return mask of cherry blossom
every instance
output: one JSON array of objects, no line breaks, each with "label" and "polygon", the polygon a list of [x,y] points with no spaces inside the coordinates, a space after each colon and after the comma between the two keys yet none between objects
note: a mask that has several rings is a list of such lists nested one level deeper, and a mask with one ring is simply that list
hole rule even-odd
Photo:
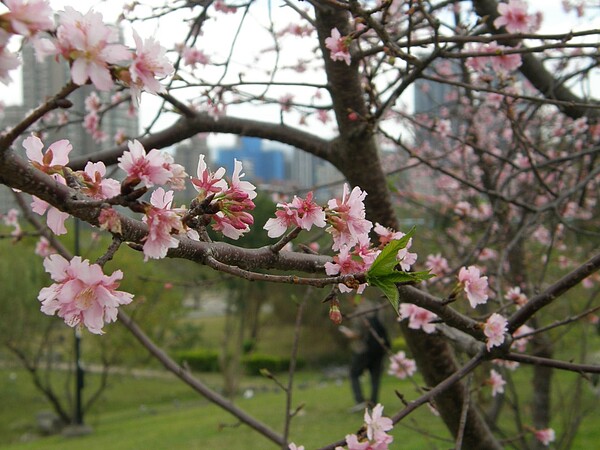
[{"label": "cherry blossom", "polygon": [[487,276],[480,276],[480,269],[475,266],[469,266],[468,268],[464,267],[461,268],[458,275],[458,279],[466,294],[472,308],[474,308],[478,305],[485,304],[488,298],[487,290],[488,288],[488,280]]},{"label": "cherry blossom", "polygon": [[546,446],[549,446],[550,443],[555,441],[555,431],[551,428],[547,428],[545,429],[539,430],[535,430],[534,433],[536,439]]},{"label": "cherry blossom", "polygon": [[263,228],[268,231],[269,237],[278,237],[285,233],[289,226],[294,225],[306,230],[311,230],[313,225],[322,228],[326,226],[325,218],[326,218],[323,208],[316,204],[313,200],[313,194],[312,191],[307,194],[306,200],[295,196],[291,203],[278,203],[276,207],[280,208],[275,213],[276,217],[269,219]]},{"label": "cherry blossom", "polygon": [[136,51],[132,62],[129,69],[129,73],[132,81],[131,88],[133,93],[134,99],[139,99],[139,93],[143,90],[153,94],[162,93],[164,89],[156,78],[157,77],[161,78],[169,75],[174,71],[174,67],[166,57],[164,48],[153,38],[148,38],[143,41],[135,31],[133,31],[133,36],[136,46]]},{"label": "cherry blossom", "polygon": [[281,236],[285,233],[290,226],[297,225],[298,218],[296,209],[291,207],[291,203],[279,203],[276,205],[278,209],[275,212],[275,218],[269,218],[263,228],[266,230],[269,237],[274,238]]},{"label": "cherry blossom", "polygon": [[[325,270],[327,274],[331,276],[340,275],[347,275],[360,273],[369,269],[362,258],[357,258],[355,253],[350,250],[351,248],[344,244],[339,250],[339,253],[333,257],[333,262],[325,262]],[[341,292],[352,292],[351,288],[342,283],[341,282],[338,286]],[[359,287],[357,291],[359,294],[363,292],[366,287],[366,283],[362,283]]]},{"label": "cherry blossom", "polygon": [[326,48],[330,50],[330,58],[334,61],[343,61],[349,66],[351,62],[351,58],[348,47],[347,38],[342,36],[337,28],[333,28],[331,31],[331,36],[325,39],[325,44]]},{"label": "cherry blossom", "polygon": [[190,47],[185,47],[182,52],[183,61],[185,65],[190,66],[195,69],[197,64],[205,65],[209,63],[210,61],[209,57],[202,51],[196,48]]},{"label": "cherry blossom", "polygon": [[99,225],[101,229],[109,231],[116,234],[120,234],[122,230],[121,223],[118,213],[114,209],[109,207],[110,208],[103,208],[99,214],[98,219]]},{"label": "cherry blossom", "polygon": [[393,355],[389,357],[390,362],[390,366],[388,370],[388,374],[395,376],[400,379],[404,379],[413,375],[416,371],[416,364],[414,360],[406,357],[405,351],[400,351]]},{"label": "cherry blossom", "polygon": [[120,191],[120,183],[116,180],[109,178],[104,178],[106,172],[106,168],[104,163],[100,161],[96,163],[90,162],[87,163],[82,174],[85,186],[82,192],[91,197],[97,199],[107,199],[119,195]]},{"label": "cherry blossom", "polygon": [[42,236],[38,241],[34,250],[35,254],[43,258],[44,258],[53,254],[57,251],[51,246],[50,242],[46,238]]},{"label": "cherry blossom", "polygon": [[358,241],[360,235],[367,235],[372,226],[371,222],[365,219],[365,210],[364,199],[367,194],[358,187],[354,187],[350,194],[348,185],[344,184],[342,200],[333,199],[328,201],[328,209],[326,212],[327,221],[331,225],[327,230],[333,237],[334,243],[332,247],[335,250],[339,250],[342,245],[354,246]]},{"label": "cherry blossom", "polygon": [[428,255],[426,260],[425,265],[432,273],[438,276],[442,276],[448,273],[450,270],[447,259],[443,257],[440,253],[434,255],[432,254]]},{"label": "cherry blossom", "polygon": [[490,372],[490,377],[487,381],[487,384],[491,385],[492,389],[492,396],[497,396],[495,395],[504,393],[504,387],[506,382],[500,374],[496,371],[492,369]]},{"label": "cherry blossom", "polygon": [[108,65],[117,63],[130,59],[130,52],[122,45],[117,43],[119,34],[113,29],[105,25],[101,14],[91,11],[83,15],[71,7],[67,6],[64,11],[59,12],[59,25],[56,35],[56,41],[42,40],[38,48],[38,57],[42,57],[48,54],[61,55],[67,60],[71,62],[71,74],[73,82],[79,85],[84,85],[89,79],[97,89],[104,91],[110,90],[113,85],[112,77]]},{"label": "cherry blossom", "polygon": [[435,324],[430,323],[436,319],[437,319],[437,315],[425,309],[409,303],[403,303],[399,305],[400,317],[397,319],[400,321],[405,319],[409,319],[409,328],[414,329],[421,329],[426,333],[430,334],[435,332]]},{"label": "cherry blossom", "polygon": [[210,195],[220,193],[224,191],[228,188],[227,182],[222,178],[225,174],[225,170],[222,166],[215,172],[213,173],[209,170],[204,160],[205,156],[200,154],[197,170],[197,174],[198,178],[191,178],[191,181],[194,187],[199,193],[196,198],[201,201]]},{"label": "cherry blossom", "polygon": [[528,335],[535,330],[527,325],[523,325],[513,332],[513,341],[510,348],[513,348],[520,352],[524,352],[526,349],[527,343],[531,340],[533,336],[528,336],[522,337],[520,336]]},{"label": "cherry blossom", "polygon": [[123,275],[119,269],[109,276],[105,275],[99,265],[90,263],[77,255],[70,261],[57,254],[46,257],[44,261],[44,267],[55,282],[50,287],[42,288],[37,298],[42,304],[41,309],[45,314],[52,315],[56,314],[63,319],[67,325],[73,327],[81,324],[91,332],[97,334],[102,334],[103,324],[117,320],[117,307],[130,303],[134,296],[126,292],[116,290]]},{"label": "cherry blossom", "polygon": [[515,304],[519,307],[523,306],[528,300],[526,295],[522,292],[520,287],[516,286],[509,289],[504,297]]},{"label": "cherry blossom", "polygon": [[487,320],[485,324],[483,329],[484,333],[487,338],[486,346],[489,351],[492,347],[499,346],[503,344],[505,339],[505,333],[507,332],[508,322],[506,318],[501,315],[497,313],[493,313]]},{"label": "cherry blossom", "polygon": [[294,443],[290,443],[288,447],[289,449],[290,450],[304,450],[304,446],[302,445],[298,446]]},{"label": "cherry blossom", "polygon": [[138,140],[128,142],[129,151],[124,152],[122,156],[118,159],[119,162],[118,167],[125,171],[128,177],[126,182],[134,183],[141,182],[143,186],[150,187],[167,183],[172,178],[172,172],[164,167],[169,164],[168,160],[158,149],[152,149],[148,154],[142,145]]},{"label": "cherry blossom", "polygon": [[521,0],[509,0],[508,3],[500,3],[498,6],[498,12],[500,15],[494,22],[494,26],[497,28],[504,26],[509,33],[526,33],[530,31],[535,24],[535,18],[527,14],[527,3]]},{"label": "cherry blossom", "polygon": [[378,441],[385,440],[388,436],[386,432],[393,428],[392,419],[382,416],[384,407],[380,404],[376,404],[373,408],[371,415],[369,415],[368,410],[365,410],[364,419],[367,429],[367,436],[369,440],[374,440]]},{"label": "cherry blossom", "polygon": [[31,36],[40,31],[50,30],[54,27],[54,23],[52,19],[54,13],[46,0],[4,0],[3,2],[10,11],[0,16],[0,20],[8,20],[10,23],[11,32],[25,36]]},{"label": "cherry blossom", "polygon": [[145,256],[144,260],[146,261],[150,258],[157,259],[164,258],[169,248],[177,248],[179,244],[179,240],[172,236],[172,232],[179,232],[183,231],[183,227],[181,219],[177,213],[171,210],[174,193],[171,191],[165,192],[163,188],[158,188],[153,193],[151,197],[150,205],[143,220],[148,226],[148,234],[144,239],[143,252]]},{"label": "cherry blossom", "polygon": [[17,55],[7,49],[7,46],[10,36],[7,32],[0,28],[0,80],[5,84],[9,84],[12,80],[9,74],[10,71],[15,69],[20,66],[20,61]]},{"label": "cherry blossom", "polygon": [[68,155],[72,150],[72,146],[69,141],[65,139],[57,141],[49,146],[45,153],[41,153],[44,146],[42,141],[37,136],[29,136],[24,140],[22,144],[26,151],[26,155],[35,167],[49,174],[59,171],[68,164],[69,160]]}]

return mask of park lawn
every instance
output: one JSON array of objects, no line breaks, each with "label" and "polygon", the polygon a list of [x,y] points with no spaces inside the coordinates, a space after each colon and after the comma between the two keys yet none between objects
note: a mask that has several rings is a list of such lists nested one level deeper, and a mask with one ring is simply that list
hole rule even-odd
[{"label": "park lawn", "polygon": [[[0,448],[19,450],[122,449],[223,449],[266,450],[278,447],[246,426],[238,424],[233,417],[200,397],[176,379],[171,377],[151,378],[137,378],[130,376],[120,376],[114,378],[103,400],[85,419],[95,430],[91,435],[76,438],[48,437],[26,442],[9,444],[4,437],[0,438]],[[358,430],[363,422],[362,414],[351,414],[346,411],[352,404],[348,382],[323,377],[319,372],[299,372],[292,406],[305,405],[292,423],[291,440],[311,450],[342,438],[348,433]],[[0,437],[10,432],[14,440],[31,429],[35,412],[47,407],[31,385],[24,371],[16,371],[18,379],[7,382],[9,371],[2,370],[0,417]],[[452,448],[448,433],[440,420],[424,406],[394,428],[395,443],[390,448]],[[241,390],[254,390],[252,398],[237,397],[236,404],[265,423],[278,432],[282,430],[285,396],[271,381],[260,377],[246,377]],[[597,399],[585,386],[584,401],[588,413],[572,447],[576,449],[596,448],[600,438],[600,416],[596,407]],[[382,391],[386,413],[390,414],[401,409],[401,403],[395,394],[396,389],[409,400],[416,397],[415,389],[410,382],[384,377]],[[556,382],[568,391],[568,385],[577,375],[557,372]],[[200,378],[213,387],[218,387],[221,381],[218,374],[201,374]],[[554,427],[560,436],[561,423],[552,423]],[[524,378],[530,377],[524,370]]]},{"label": "park lawn", "polygon": [[[261,450],[278,447],[244,425],[240,424],[230,415],[202,399],[175,379],[146,379],[123,377],[106,393],[106,399],[98,407],[102,412],[90,413],[85,421],[95,429],[91,435],[75,438],[57,436],[38,439],[28,442],[0,445],[1,448],[14,449],[112,449],[235,449]],[[298,373],[298,387],[294,395],[294,407],[305,404],[293,421],[291,438],[308,449],[322,446],[344,437],[347,433],[358,430],[363,422],[362,413],[347,413],[352,404],[348,383],[325,379],[316,372]],[[278,432],[282,431],[285,397],[270,381],[256,377],[245,382],[256,394],[250,399],[238,398],[236,404],[265,422]],[[21,408],[14,402],[10,411],[3,405],[0,412],[0,419],[13,426],[20,423],[21,432],[31,425],[35,411],[42,409],[41,398],[30,402],[22,398]],[[394,389],[401,389],[409,397],[414,397],[414,388],[407,382],[399,383],[391,377],[386,377],[383,384],[382,398],[388,399],[385,410],[391,412],[400,408],[401,404],[394,393]],[[416,413],[417,422],[427,424],[427,433],[449,436],[440,420],[425,409]],[[401,426],[394,431],[395,438],[405,444],[419,447],[429,440],[435,440]],[[37,407],[28,417],[18,413],[27,405]],[[19,395],[37,394],[32,389]],[[411,418],[406,424],[417,426]],[[18,377],[27,375],[22,371]]]}]

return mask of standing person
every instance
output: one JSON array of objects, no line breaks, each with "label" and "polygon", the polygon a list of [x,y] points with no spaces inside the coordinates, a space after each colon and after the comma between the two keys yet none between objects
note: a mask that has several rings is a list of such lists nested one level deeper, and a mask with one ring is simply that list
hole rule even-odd
[{"label": "standing person", "polygon": [[[383,368],[384,358],[389,347],[389,339],[383,323],[378,316],[380,311],[374,303],[365,298],[356,309],[350,327],[340,326],[340,330],[350,341],[352,356],[350,368],[350,378],[352,391],[356,405],[351,410],[355,412],[364,410],[368,406],[377,405]],[[360,381],[360,377],[366,369],[370,376],[371,394],[369,402],[365,401]]]}]

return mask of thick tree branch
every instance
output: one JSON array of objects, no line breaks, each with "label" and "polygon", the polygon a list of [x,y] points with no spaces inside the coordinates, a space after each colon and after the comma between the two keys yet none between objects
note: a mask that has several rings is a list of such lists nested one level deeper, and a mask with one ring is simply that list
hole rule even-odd
[{"label": "thick tree branch", "polygon": [[545,306],[551,303],[556,299],[579,283],[587,277],[600,269],[600,254],[598,254],[579,267],[560,279],[543,292],[533,297],[520,309],[513,314],[509,319],[509,324],[508,329],[511,334],[513,332],[533,316],[538,311]]},{"label": "thick tree branch", "polygon": [[[329,151],[330,141],[295,128],[285,125],[233,117],[221,117],[216,119],[204,113],[191,117],[183,117],[169,127],[159,132],[140,139],[145,148],[149,150],[153,148],[161,149],[178,143],[197,134],[212,132],[257,137],[284,143],[305,151],[325,160],[330,160],[331,156]],[[73,170],[82,170],[88,161],[96,162],[101,160],[107,165],[116,164],[118,159],[127,149],[127,144],[112,149],[98,152],[84,157],[74,158],[69,165]]]}]

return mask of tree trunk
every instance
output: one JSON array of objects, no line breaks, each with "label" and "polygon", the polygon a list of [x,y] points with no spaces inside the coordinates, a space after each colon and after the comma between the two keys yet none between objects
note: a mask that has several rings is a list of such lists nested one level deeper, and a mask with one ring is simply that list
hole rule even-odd
[{"label": "tree trunk", "polygon": [[[379,157],[378,146],[369,124],[364,122],[350,120],[348,114],[354,110],[361,117],[368,117],[368,111],[358,69],[358,64],[354,61],[349,67],[343,62],[331,60],[329,52],[324,43],[333,28],[337,28],[343,36],[350,30],[347,12],[332,9],[316,8],[316,24],[329,82],[329,90],[332,98],[340,134],[332,150],[331,160],[353,186],[359,186],[368,193],[366,200],[367,215],[370,220],[397,229],[398,225],[384,173]],[[441,337],[411,330],[404,326],[403,330],[409,347],[428,386],[435,386],[458,370],[452,348]],[[463,447],[470,449],[502,449],[491,432],[475,405],[471,403],[464,432]],[[437,407],[444,421],[455,437],[459,431],[460,412],[464,403],[465,389],[462,383],[458,383],[436,398]]]}]

